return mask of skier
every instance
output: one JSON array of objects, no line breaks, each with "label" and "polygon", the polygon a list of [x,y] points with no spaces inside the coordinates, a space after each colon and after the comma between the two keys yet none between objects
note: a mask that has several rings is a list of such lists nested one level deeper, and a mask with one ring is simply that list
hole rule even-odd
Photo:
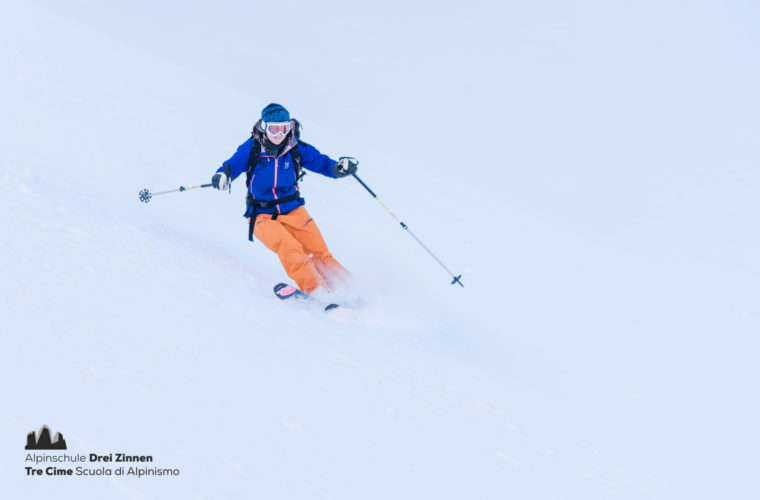
[{"label": "skier", "polygon": [[246,215],[249,219],[249,240],[254,235],[268,248],[277,254],[287,274],[303,292],[310,294],[317,290],[332,291],[338,283],[347,281],[349,274],[331,254],[317,226],[305,208],[299,191],[300,167],[333,178],[342,178],[356,172],[358,162],[352,158],[342,158],[336,161],[299,139],[299,123],[291,118],[287,108],[272,102],[262,110],[261,117],[254,126],[252,136],[238,148],[236,153],[221,166],[212,177],[213,188],[226,191],[234,179],[246,171],[248,188]]}]

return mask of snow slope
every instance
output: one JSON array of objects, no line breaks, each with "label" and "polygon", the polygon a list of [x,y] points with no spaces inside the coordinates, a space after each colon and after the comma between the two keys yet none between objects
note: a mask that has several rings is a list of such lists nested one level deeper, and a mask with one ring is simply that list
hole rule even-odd
[{"label": "snow slope", "polygon": [[[758,449],[759,255],[758,85],[756,7],[738,2],[694,4],[687,12],[674,2],[618,4],[542,2],[538,4],[393,2],[376,5],[293,2],[287,24],[278,23],[282,8],[234,1],[214,3],[39,1],[4,6],[0,22],[0,55],[4,78],[0,86],[0,397],[0,478],[4,498],[554,498],[751,498],[760,492],[752,473]],[[304,138],[328,154],[360,157],[360,175],[453,271],[462,273],[466,289],[449,286],[446,274],[355,182],[308,176],[303,186],[308,206],[335,254],[355,275],[362,307],[341,319],[276,301],[270,287],[285,278],[274,255],[247,240],[240,182],[230,195],[204,190],[159,196],[146,206],[136,200],[139,189],[161,190],[205,182],[244,139],[264,104],[280,101],[305,123]],[[65,436],[70,452],[152,454],[160,466],[181,468],[179,478],[26,478],[23,445],[26,433],[45,425]]]}]

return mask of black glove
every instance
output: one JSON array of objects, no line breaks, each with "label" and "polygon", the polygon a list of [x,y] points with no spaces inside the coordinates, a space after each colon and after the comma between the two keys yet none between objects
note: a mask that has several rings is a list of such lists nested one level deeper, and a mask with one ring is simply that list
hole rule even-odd
[{"label": "black glove", "polygon": [[229,177],[224,173],[219,173],[213,174],[211,183],[214,188],[221,190],[228,190],[230,186]]},{"label": "black glove", "polygon": [[353,174],[357,172],[358,168],[359,161],[354,158],[350,157],[341,157],[339,161],[332,166],[332,170],[333,174],[336,178],[341,178]]}]

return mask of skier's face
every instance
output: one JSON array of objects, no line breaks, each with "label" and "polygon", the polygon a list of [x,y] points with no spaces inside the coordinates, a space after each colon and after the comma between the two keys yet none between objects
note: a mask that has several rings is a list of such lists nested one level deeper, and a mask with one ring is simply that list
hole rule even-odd
[{"label": "skier's face", "polygon": [[286,135],[283,134],[273,135],[271,133],[267,132],[267,137],[272,144],[278,145],[282,143],[286,136]]}]

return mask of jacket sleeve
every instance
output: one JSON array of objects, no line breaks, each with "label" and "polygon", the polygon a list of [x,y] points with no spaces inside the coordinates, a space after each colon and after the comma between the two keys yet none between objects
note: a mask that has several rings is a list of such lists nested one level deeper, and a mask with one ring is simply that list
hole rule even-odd
[{"label": "jacket sleeve", "polygon": [[314,147],[304,142],[299,142],[299,150],[301,154],[301,163],[302,167],[313,172],[321,174],[331,178],[336,178],[333,174],[332,167],[337,162],[328,156],[321,153]]},{"label": "jacket sleeve", "polygon": [[247,141],[240,145],[234,155],[222,164],[223,165],[216,170],[217,173],[224,171],[226,165],[230,166],[231,179],[234,180],[241,174],[247,170],[248,164],[253,138],[247,139]]}]

